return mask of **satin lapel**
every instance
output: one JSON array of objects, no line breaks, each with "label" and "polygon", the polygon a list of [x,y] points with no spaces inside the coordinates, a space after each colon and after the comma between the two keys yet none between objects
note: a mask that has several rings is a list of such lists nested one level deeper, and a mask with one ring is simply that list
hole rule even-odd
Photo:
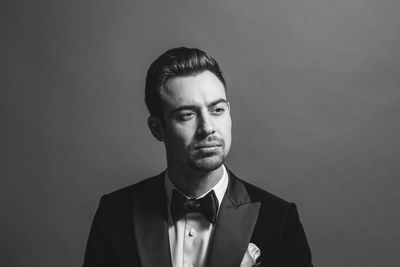
[{"label": "satin lapel", "polygon": [[164,173],[155,178],[139,192],[134,197],[133,222],[134,232],[139,255],[142,266],[147,267],[172,266],[169,242],[166,205],[166,195],[164,185]]},{"label": "satin lapel", "polygon": [[247,192],[242,182],[241,182],[230,172],[230,180],[228,189],[222,202],[215,227],[215,231],[210,252],[208,264],[209,267],[239,266],[247,248],[255,226],[257,219],[260,206],[260,202],[251,202]]}]

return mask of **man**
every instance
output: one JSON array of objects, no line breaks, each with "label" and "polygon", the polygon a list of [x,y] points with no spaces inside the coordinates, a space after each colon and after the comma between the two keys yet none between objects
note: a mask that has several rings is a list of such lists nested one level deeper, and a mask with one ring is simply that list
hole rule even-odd
[{"label": "man", "polygon": [[84,266],[137,266],[210,267],[234,266],[297,267],[312,266],[310,249],[295,205],[277,197],[238,178],[223,165],[231,145],[231,127],[230,106],[226,94],[226,84],[219,66],[215,60],[201,50],[181,47],[169,50],[152,63],[147,73],[145,92],[145,100],[150,113],[148,125],[154,137],[165,144],[167,163],[167,170],[156,176],[109,194],[102,197],[91,228],[85,255]]}]

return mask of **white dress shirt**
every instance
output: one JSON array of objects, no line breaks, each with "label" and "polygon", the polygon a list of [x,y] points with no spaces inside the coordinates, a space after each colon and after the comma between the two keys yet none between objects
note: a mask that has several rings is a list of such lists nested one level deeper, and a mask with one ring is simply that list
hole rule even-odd
[{"label": "white dress shirt", "polygon": [[[165,186],[166,190],[169,220],[169,226],[168,230],[172,262],[173,267],[204,267],[207,263],[206,261],[214,229],[214,225],[205,219],[202,214],[196,213],[188,213],[185,217],[174,223],[172,220],[170,210],[170,204],[172,196],[172,193],[174,189],[185,195],[174,186],[170,180],[166,171],[165,180]],[[223,174],[221,179],[214,187],[198,198],[200,198],[204,196],[212,190],[214,190],[220,206],[228,186],[229,178],[225,168],[222,164],[223,170]]]}]

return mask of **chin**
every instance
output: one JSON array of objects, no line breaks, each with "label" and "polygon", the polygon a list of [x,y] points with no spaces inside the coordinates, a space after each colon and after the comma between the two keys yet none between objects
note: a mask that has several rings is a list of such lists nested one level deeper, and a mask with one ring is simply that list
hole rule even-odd
[{"label": "chin", "polygon": [[210,157],[192,160],[190,160],[189,164],[191,168],[198,171],[202,171],[207,172],[212,171],[218,169],[222,165],[224,161],[224,157],[220,156],[216,156],[218,157]]}]

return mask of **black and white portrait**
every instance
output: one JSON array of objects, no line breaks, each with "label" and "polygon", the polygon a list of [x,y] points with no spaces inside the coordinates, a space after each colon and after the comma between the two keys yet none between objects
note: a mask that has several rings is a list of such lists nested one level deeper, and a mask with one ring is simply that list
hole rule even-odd
[{"label": "black and white portrait", "polygon": [[400,33],[400,2],[392,0],[360,0],[338,1],[319,0],[275,1],[106,1],[16,1],[6,0],[0,3],[0,209],[0,267],[107,266],[169,266],[174,267],[237,266],[292,267],[315,266],[399,266],[400,260],[398,253],[400,216],[397,205],[400,201]]}]

